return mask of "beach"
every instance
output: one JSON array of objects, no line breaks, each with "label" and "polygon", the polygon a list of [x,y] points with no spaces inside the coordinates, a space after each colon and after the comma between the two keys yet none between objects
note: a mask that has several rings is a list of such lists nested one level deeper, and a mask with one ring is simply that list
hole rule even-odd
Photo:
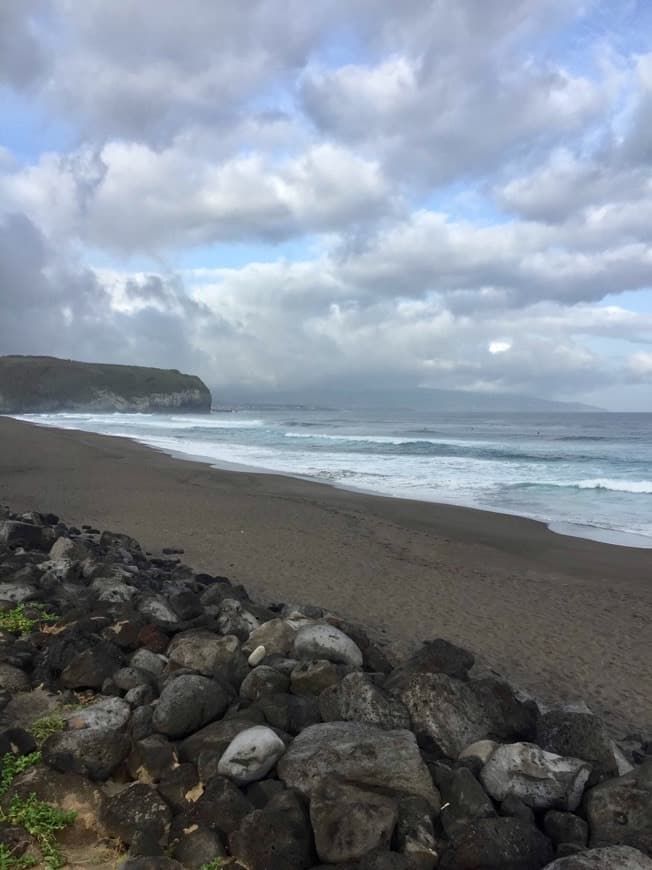
[{"label": "beach", "polygon": [[195,568],[244,584],[252,596],[268,602],[310,602],[365,624],[401,655],[413,649],[422,640],[441,636],[475,652],[479,666],[491,667],[545,703],[583,700],[619,734],[652,729],[652,670],[648,664],[652,643],[652,552],[557,535],[540,522],[485,511],[356,493],[286,476],[217,470],[205,464],[173,458],[127,439],[39,427],[0,417],[0,501],[17,510],[55,511],[68,523],[86,523],[136,536],[147,550],[157,555],[163,547],[183,547],[183,561]]}]

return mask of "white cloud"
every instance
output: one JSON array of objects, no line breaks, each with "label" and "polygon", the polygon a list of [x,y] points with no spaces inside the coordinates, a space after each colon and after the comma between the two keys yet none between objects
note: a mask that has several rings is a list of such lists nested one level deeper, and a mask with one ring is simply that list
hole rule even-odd
[{"label": "white cloud", "polygon": [[494,355],[504,353],[510,350],[513,344],[509,341],[505,341],[495,340],[489,343],[488,348],[489,352]]}]

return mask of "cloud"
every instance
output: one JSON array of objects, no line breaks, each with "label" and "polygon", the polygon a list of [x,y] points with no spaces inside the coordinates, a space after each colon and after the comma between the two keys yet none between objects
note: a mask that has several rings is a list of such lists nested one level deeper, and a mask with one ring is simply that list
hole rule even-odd
[{"label": "cloud", "polygon": [[20,89],[25,89],[35,84],[46,69],[48,61],[48,51],[39,36],[39,18],[47,12],[49,4],[46,0],[20,0],[16,2],[9,0],[0,5],[0,87],[4,84]]}]

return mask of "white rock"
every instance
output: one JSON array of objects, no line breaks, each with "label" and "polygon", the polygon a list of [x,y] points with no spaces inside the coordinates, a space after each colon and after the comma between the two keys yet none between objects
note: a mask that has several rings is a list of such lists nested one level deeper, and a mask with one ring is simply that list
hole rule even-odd
[{"label": "white rock", "polygon": [[494,740],[485,739],[473,743],[466,747],[457,757],[461,760],[467,758],[479,758],[485,765],[500,744]]},{"label": "white rock", "polygon": [[266,726],[254,726],[239,733],[231,742],[221,757],[218,766],[218,773],[231,779],[241,786],[261,779],[272,769],[285,750],[285,746],[283,742],[274,731]]},{"label": "white rock", "polygon": [[361,651],[354,641],[338,628],[325,624],[314,624],[301,628],[297,633],[294,643],[295,654],[300,658],[325,659],[336,663],[359,667],[363,665],[363,656]]},{"label": "white rock", "polygon": [[538,809],[556,808],[573,812],[578,806],[591,771],[591,766],[579,759],[560,756],[543,750],[534,744],[526,743],[516,743],[499,746],[491,756],[480,772],[481,782],[492,798],[500,802],[510,794],[519,798],[530,807]]},{"label": "white rock", "polygon": [[603,848],[587,850],[575,855],[564,857],[556,860],[546,866],[545,870],[652,870],[652,860],[639,850],[626,846],[610,846]]},{"label": "white rock", "polygon": [[253,668],[260,664],[266,656],[266,649],[264,645],[258,645],[253,651],[249,657],[248,662],[249,666]]}]

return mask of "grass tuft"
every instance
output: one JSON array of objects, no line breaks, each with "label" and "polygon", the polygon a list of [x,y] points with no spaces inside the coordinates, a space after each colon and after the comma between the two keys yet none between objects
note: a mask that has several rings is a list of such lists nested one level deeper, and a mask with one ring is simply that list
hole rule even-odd
[{"label": "grass tuft", "polygon": [[51,623],[56,622],[57,618],[56,616],[47,612],[45,606],[40,604],[28,604],[21,603],[11,610],[0,614],[0,629],[16,634],[29,634],[36,625],[40,626],[46,623]]}]

